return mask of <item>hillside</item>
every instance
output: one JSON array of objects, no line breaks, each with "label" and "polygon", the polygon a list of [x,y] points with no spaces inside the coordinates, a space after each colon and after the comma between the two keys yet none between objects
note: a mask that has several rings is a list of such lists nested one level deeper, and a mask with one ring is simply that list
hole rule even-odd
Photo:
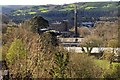
[{"label": "hillside", "polygon": [[[74,6],[77,5],[78,9],[78,19],[79,23],[77,24],[80,24],[80,22],[85,21],[95,21],[99,19],[99,17],[116,17],[117,15],[118,8],[120,7],[118,4],[118,2],[91,2],[87,3],[75,3],[71,4],[57,5],[45,5],[33,6],[25,7],[27,6],[20,8],[22,9],[13,10],[8,14],[13,21],[19,22],[25,20],[23,19],[28,19],[36,15],[40,15],[47,19],[51,23],[57,21],[61,21],[65,19],[68,19],[71,24],[73,24],[73,20]],[[93,17],[95,18],[92,18]]]},{"label": "hillside", "polygon": [[4,13],[5,14],[10,14],[11,12],[11,11],[19,9],[26,7],[30,7],[32,6],[22,5],[5,5],[0,7],[2,7],[2,10],[0,12]]},{"label": "hillside", "polygon": [[6,23],[10,22],[10,19],[7,15],[3,14],[0,13],[0,15],[2,18],[2,23]]}]

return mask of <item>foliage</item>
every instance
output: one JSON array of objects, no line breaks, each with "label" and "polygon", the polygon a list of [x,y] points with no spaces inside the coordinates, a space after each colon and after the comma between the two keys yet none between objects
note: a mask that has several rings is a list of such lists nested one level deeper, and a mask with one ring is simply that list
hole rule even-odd
[{"label": "foliage", "polygon": [[17,59],[14,57],[16,57],[20,59],[21,57],[21,60],[24,56],[25,58],[26,51],[23,44],[21,40],[17,39],[15,39],[11,44],[11,45],[6,56],[6,57],[8,61],[8,62],[13,63],[14,61],[13,60]]},{"label": "foliage", "polygon": [[114,53],[104,53],[102,57],[103,61],[104,60],[112,61],[114,58]]},{"label": "foliage", "polygon": [[119,79],[120,72],[119,74],[120,68],[120,63],[114,63],[114,61],[111,65],[108,60],[95,60],[95,63],[100,67],[103,69],[102,76],[101,78],[107,79],[111,78],[110,79],[112,78],[120,80]]},{"label": "foliage", "polygon": [[108,46],[113,48],[113,52],[112,53],[116,52],[115,51],[115,48],[118,48],[118,40],[111,39],[113,40],[109,40],[108,45]]},{"label": "foliage", "polygon": [[[4,34],[3,39],[5,43],[3,45],[3,50],[7,50],[2,52],[4,54],[6,54],[6,59],[9,54],[8,55],[8,51],[10,53],[11,52],[15,54],[17,53],[22,54],[23,52],[26,54],[21,56],[20,60],[17,56],[11,56],[16,58],[9,58],[13,60],[12,61],[15,59],[15,61],[12,65],[8,64],[9,68],[9,72],[13,75],[13,78],[27,78],[27,76],[30,76],[32,78],[95,78],[108,77],[112,77],[113,72],[116,73],[115,71],[117,71],[116,69],[111,71],[110,74],[110,76],[108,76],[107,72],[111,70],[109,70],[104,68],[99,65],[95,62],[93,58],[85,54],[70,53],[66,51],[65,51],[58,46],[57,39],[54,33],[48,32],[44,33],[40,35],[38,33],[34,33],[28,30],[24,29],[22,26],[17,28],[11,27],[13,28],[8,28],[6,33]],[[14,51],[12,51],[11,47],[13,44],[14,43]],[[15,46],[22,47],[24,48],[18,48]],[[115,74],[116,76],[118,75],[116,74]],[[101,63],[104,64],[106,63]],[[23,51],[25,50],[25,52]],[[23,57],[24,56],[26,57]],[[31,74],[28,74],[29,73]]]},{"label": "foliage", "polygon": [[[87,53],[89,55],[91,54],[91,52],[94,47],[100,47],[102,43],[102,40],[99,37],[92,35],[85,38],[84,41],[82,43],[81,47],[82,47],[82,50],[84,53]],[[87,49],[85,50],[85,48]],[[87,50],[87,51],[86,51]]]},{"label": "foliage", "polygon": [[107,69],[104,74],[103,73],[104,78],[111,78],[118,79],[119,80],[120,78],[119,79],[120,73],[120,65],[116,65],[115,67],[111,69]]},{"label": "foliage", "polygon": [[94,61],[96,64],[97,65],[103,69],[105,69],[103,70],[109,69],[110,65],[109,67],[110,63],[108,60],[99,60],[95,59]]},{"label": "foliage", "polygon": [[116,43],[117,45],[118,33],[118,24],[117,26],[118,22],[117,21],[113,22],[107,22],[103,21],[105,22],[101,21],[99,22],[97,22],[96,26],[92,31],[94,35],[100,37],[102,40],[104,44],[102,46],[106,47],[105,46],[107,47],[108,45],[109,47],[108,42],[111,44],[111,41],[113,45],[113,40],[115,44],[117,47]]},{"label": "foliage", "polygon": [[7,27],[6,33],[3,34],[3,37],[2,40],[3,38],[2,43],[4,45],[7,43],[11,43],[14,39],[14,38],[17,34],[16,28],[12,27]]},{"label": "foliage", "polygon": [[41,38],[42,36],[41,41],[42,39],[43,43],[42,45],[48,46],[49,45],[54,46],[58,46],[58,40],[55,33],[53,32],[44,32],[46,33],[42,34]]},{"label": "foliage", "polygon": [[14,40],[11,44],[9,49],[8,50],[7,55],[6,53],[6,58],[10,73],[11,74],[15,77],[14,78],[18,77],[19,75],[19,79],[21,77],[24,77],[26,72],[25,69],[25,63],[22,62],[24,62],[23,59],[24,61],[26,54],[27,56],[27,52],[25,46],[21,40],[19,39],[14,39]]},{"label": "foliage", "polygon": [[[17,79],[21,78],[23,79],[27,79],[28,76],[32,78],[115,78],[119,76],[120,69],[120,66],[109,68],[109,62],[103,60],[99,61],[94,61],[97,60],[92,57],[85,54],[86,53],[90,54],[92,50],[93,47],[101,47],[102,41],[101,36],[100,38],[101,32],[99,36],[96,36],[99,34],[94,35],[90,35],[86,37],[83,43],[82,48],[85,49],[86,48],[87,50],[88,51],[82,54],[76,53],[70,53],[66,51],[58,45],[57,37],[56,36],[54,32],[46,32],[41,34],[35,33],[25,28],[28,27],[29,23],[27,25],[16,27],[8,27],[6,33],[3,34],[3,45],[2,50],[3,48],[2,54],[4,54],[6,56],[10,74],[14,75],[13,76],[13,78],[17,78]],[[103,58],[108,60],[111,59],[112,55],[106,54],[104,54]],[[37,19],[35,23],[33,19],[33,26],[37,25],[37,21],[40,21],[38,20]],[[96,26],[95,30],[98,31],[97,27]],[[112,62],[113,66],[115,65]],[[103,29],[103,33],[105,29]],[[82,51],[84,52],[86,50]]]},{"label": "foliage", "polygon": [[[9,70],[11,75],[12,74],[14,78],[16,77],[20,77],[25,78],[23,77],[27,76],[27,72],[29,71],[31,72],[33,77],[36,78],[47,77],[51,77],[48,72],[52,66],[51,66],[53,63],[53,57],[54,59],[53,55],[54,51],[56,51],[57,44],[57,40],[55,35],[53,34],[55,33],[45,33],[40,35],[36,33],[34,33],[30,31],[25,29],[21,26],[22,27],[14,28],[15,27],[8,28],[7,32],[5,33],[3,37],[4,37],[4,42],[3,46],[4,45],[2,54],[6,55],[6,58],[8,58],[15,62],[11,65],[10,65],[8,60],[8,63],[10,70]],[[28,53],[24,56],[26,57],[21,57],[19,60],[19,57],[15,56],[15,53],[16,55],[18,53],[23,54],[19,51],[22,51],[20,47],[20,49],[18,48],[16,47],[20,44],[18,43],[15,43],[18,45],[14,45],[14,49],[11,49],[11,45],[15,44],[14,39],[16,39],[17,38],[18,42],[20,41],[18,40],[22,41],[21,46],[23,42],[24,46],[24,48],[27,52]],[[13,55],[14,52],[14,54],[14,56],[12,56],[10,56],[8,52],[12,52],[11,51],[13,52],[12,55]],[[21,65],[20,67],[18,66]],[[10,38],[11,37],[13,38]],[[17,48],[17,51],[16,49]],[[13,58],[14,57],[16,58]]]},{"label": "foliage", "polygon": [[40,31],[40,29],[45,28],[47,28],[49,25],[48,21],[43,18],[44,17],[39,16],[35,16],[28,21],[25,21],[27,22],[23,24],[28,24],[29,26],[30,27],[26,26],[26,28],[32,30],[30,31],[39,33]]},{"label": "foliage", "polygon": [[120,77],[120,64],[118,65],[116,65],[115,68],[116,70],[115,71],[117,78],[119,78],[120,79],[119,75]]},{"label": "foliage", "polygon": [[118,47],[118,40],[115,40],[113,39],[109,41],[108,44],[109,47],[116,48]]},{"label": "foliage", "polygon": [[90,35],[91,33],[90,29],[86,27],[81,27],[79,28],[78,29],[78,33],[81,35],[79,36],[85,37]]},{"label": "foliage", "polygon": [[95,63],[93,58],[85,54],[71,54],[70,58],[69,69],[69,74],[71,78],[101,78],[102,73],[102,69],[98,66],[95,64],[97,63]]},{"label": "foliage", "polygon": [[66,78],[67,77],[66,72],[67,67],[69,60],[69,56],[67,52],[66,54],[66,52],[62,50],[63,51],[59,50],[56,52],[55,51],[54,58],[55,56],[54,63],[51,70],[50,71],[50,75],[54,78]]}]

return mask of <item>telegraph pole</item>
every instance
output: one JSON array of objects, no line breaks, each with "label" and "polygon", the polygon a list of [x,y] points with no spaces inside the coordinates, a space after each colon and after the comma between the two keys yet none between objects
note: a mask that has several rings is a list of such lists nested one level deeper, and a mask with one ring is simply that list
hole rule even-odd
[{"label": "telegraph pole", "polygon": [[77,6],[75,4],[74,16],[74,25],[75,33],[75,37],[79,36],[77,34]]}]

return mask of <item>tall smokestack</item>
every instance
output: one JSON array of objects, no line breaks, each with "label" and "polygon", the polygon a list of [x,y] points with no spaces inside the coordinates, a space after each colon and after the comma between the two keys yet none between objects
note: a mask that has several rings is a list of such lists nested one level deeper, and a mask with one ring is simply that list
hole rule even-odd
[{"label": "tall smokestack", "polygon": [[75,4],[74,16],[74,23],[75,33],[75,37],[77,37],[77,6]]}]

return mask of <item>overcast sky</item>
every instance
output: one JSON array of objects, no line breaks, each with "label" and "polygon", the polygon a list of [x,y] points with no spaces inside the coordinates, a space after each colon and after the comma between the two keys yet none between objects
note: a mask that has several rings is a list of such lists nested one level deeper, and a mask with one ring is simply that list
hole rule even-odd
[{"label": "overcast sky", "polygon": [[66,4],[78,2],[100,2],[113,1],[120,1],[118,0],[0,0],[0,5],[40,5],[53,4]]}]

